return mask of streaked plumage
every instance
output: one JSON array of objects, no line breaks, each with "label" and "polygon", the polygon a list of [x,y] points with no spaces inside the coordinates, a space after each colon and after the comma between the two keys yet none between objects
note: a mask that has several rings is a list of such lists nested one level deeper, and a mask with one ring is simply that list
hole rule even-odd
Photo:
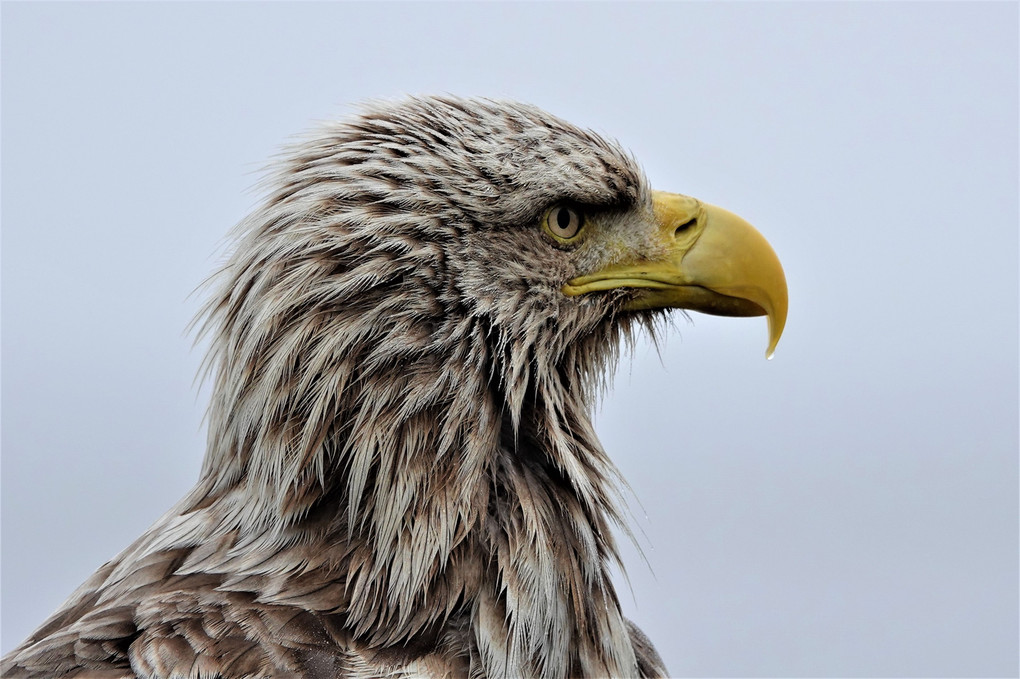
[{"label": "streaked plumage", "polygon": [[[202,331],[212,340],[207,366],[214,382],[207,455],[196,487],[131,546],[96,572],[41,628],[3,660],[4,677],[371,677],[664,676],[666,671],[649,641],[622,616],[607,568],[617,558],[611,530],[619,522],[615,470],[595,435],[589,416],[595,394],[634,323],[651,327],[660,304],[644,286],[589,284],[595,273],[667,255],[660,235],[663,208],[634,161],[615,144],[523,104],[449,98],[424,98],[371,106],[356,117],[327,126],[290,150],[269,182],[268,199],[239,226],[238,244],[205,311]],[[565,205],[584,218],[583,237],[559,240],[541,226],[552,207]],[[750,293],[755,306],[728,313],[769,313],[776,340],[785,316],[785,283],[781,314]],[[721,312],[722,306],[668,303]],[[686,198],[682,208],[703,211],[700,203]]]}]

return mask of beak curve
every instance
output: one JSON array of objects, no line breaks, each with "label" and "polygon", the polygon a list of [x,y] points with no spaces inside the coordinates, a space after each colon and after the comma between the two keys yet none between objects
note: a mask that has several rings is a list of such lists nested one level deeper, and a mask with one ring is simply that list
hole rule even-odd
[{"label": "beak curve", "polygon": [[653,195],[653,208],[662,256],[614,265],[600,271],[573,279],[564,286],[563,292],[570,296],[618,288],[633,288],[639,291],[627,308],[632,309],[679,308],[726,316],[768,316],[769,340],[766,356],[771,358],[785,326],[788,302],[785,275],[775,252],[762,235],[743,219],[728,211],[686,196],[656,191]]}]

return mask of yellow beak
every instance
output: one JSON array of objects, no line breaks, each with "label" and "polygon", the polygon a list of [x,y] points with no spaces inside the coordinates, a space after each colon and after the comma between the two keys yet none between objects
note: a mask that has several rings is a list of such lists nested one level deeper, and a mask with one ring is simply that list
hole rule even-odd
[{"label": "yellow beak", "polygon": [[657,227],[656,237],[664,254],[653,258],[614,265],[598,272],[573,279],[564,286],[563,292],[570,296],[617,288],[636,288],[640,291],[630,304],[629,309],[680,308],[726,316],[768,316],[769,340],[766,356],[771,358],[785,326],[788,302],[785,274],[773,249],[761,234],[741,218],[723,209],[686,196],[662,192],[653,192],[653,206]]}]

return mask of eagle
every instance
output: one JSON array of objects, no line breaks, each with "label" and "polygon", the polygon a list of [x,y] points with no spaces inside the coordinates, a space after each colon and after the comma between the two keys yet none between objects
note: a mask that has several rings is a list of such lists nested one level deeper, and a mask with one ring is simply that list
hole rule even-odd
[{"label": "eagle", "polygon": [[689,196],[652,190],[634,158],[613,141],[519,102],[440,96],[370,103],[348,118],[326,124],[285,151],[266,181],[264,202],[238,225],[233,252],[215,278],[197,327],[210,346],[203,369],[212,385],[206,456],[196,486],[136,541],[90,576],[40,628],[1,661],[3,677],[174,679],[528,677],[661,677],[668,673],[652,643],[622,612],[608,569],[619,560],[612,529],[623,524],[618,473],[596,436],[590,415],[620,350],[640,331],[656,331],[673,308],[733,316],[767,316],[769,356],[782,334],[787,312],[786,278],[771,245],[741,217]]}]

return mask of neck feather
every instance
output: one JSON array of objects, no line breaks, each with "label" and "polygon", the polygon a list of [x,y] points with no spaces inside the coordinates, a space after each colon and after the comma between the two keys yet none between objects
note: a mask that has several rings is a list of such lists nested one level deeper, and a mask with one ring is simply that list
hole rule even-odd
[{"label": "neck feather", "polygon": [[[257,368],[228,361],[218,376],[203,484],[224,508],[223,530],[247,530],[232,550],[278,551],[278,558],[253,560],[261,573],[293,568],[295,550],[318,554],[303,567],[343,584],[343,601],[322,602],[342,611],[346,624],[368,644],[391,645],[443,634],[444,625],[458,618],[468,618],[479,660],[493,675],[631,675],[635,662],[607,568],[618,559],[611,529],[619,520],[616,471],[599,444],[588,416],[594,391],[591,376],[604,374],[605,365],[594,365],[591,356],[613,356],[614,337],[588,335],[551,358],[536,346],[500,340],[492,352],[484,340],[500,333],[478,321],[440,351],[407,352],[407,343],[350,342],[346,347],[264,342],[295,358],[262,357]],[[320,327],[297,335],[321,343],[322,337],[360,339],[358,332],[324,333]]]}]

